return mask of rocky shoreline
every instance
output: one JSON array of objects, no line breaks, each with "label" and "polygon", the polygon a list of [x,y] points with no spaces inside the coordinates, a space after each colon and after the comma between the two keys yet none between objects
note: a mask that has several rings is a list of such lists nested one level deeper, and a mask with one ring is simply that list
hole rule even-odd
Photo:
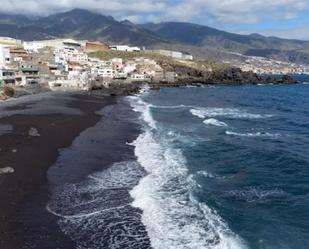
[{"label": "rocky shoreline", "polygon": [[180,85],[187,84],[208,84],[206,85],[221,84],[237,85],[244,84],[259,84],[263,83],[265,84],[269,83],[278,84],[288,84],[299,83],[290,76],[284,74],[280,80],[274,76],[262,77],[252,72],[245,72],[238,68],[234,67],[230,67],[219,69],[212,71],[207,71],[199,70],[192,68],[184,66],[172,66],[171,70],[172,69],[178,76],[175,83]]},{"label": "rocky shoreline", "polygon": [[[173,81],[158,81],[146,82],[138,81],[129,83],[122,80],[115,81],[108,87],[101,86],[99,87],[94,87],[89,91],[94,91],[102,95],[111,96],[121,96],[132,95],[138,93],[143,85],[147,85],[154,90],[158,90],[163,87],[172,87],[193,86],[200,87],[210,85],[244,85],[267,84],[297,84],[299,82],[288,75],[284,75],[280,78],[272,76],[262,77],[252,72],[244,72],[237,68],[227,68],[211,72],[203,71],[184,66],[177,66],[173,65],[168,67],[167,70],[174,71],[177,76]],[[20,88],[16,89],[15,97],[19,97],[25,95],[30,95],[38,93],[46,92],[51,90],[44,86],[32,86],[29,88]]]},{"label": "rocky shoreline", "polygon": [[186,66],[174,65],[165,65],[164,66],[167,72],[174,72],[178,76],[172,81],[167,81],[137,82],[133,82],[129,84],[119,81],[114,83],[108,88],[96,88],[92,90],[99,90],[111,95],[131,95],[136,93],[140,90],[141,86],[147,84],[152,89],[157,90],[163,87],[197,86],[198,87],[210,85],[244,85],[267,84],[297,84],[299,82],[288,75],[284,75],[280,78],[273,76],[262,77],[252,72],[243,72],[242,69],[229,67],[213,71],[205,71]]}]

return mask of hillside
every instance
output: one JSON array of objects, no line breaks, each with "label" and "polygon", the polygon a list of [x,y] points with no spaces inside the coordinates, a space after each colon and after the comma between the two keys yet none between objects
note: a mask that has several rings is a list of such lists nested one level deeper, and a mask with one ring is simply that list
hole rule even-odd
[{"label": "hillside", "polygon": [[282,39],[274,37],[266,37],[258,34],[246,35],[235,34],[196,24],[176,22],[168,22],[166,23],[155,24],[151,23],[142,25],[142,27],[155,33],[164,39],[170,40],[179,43],[200,48],[212,48],[212,50],[239,53],[250,56],[258,56],[265,57],[299,63],[304,63],[309,64],[309,42],[305,41]]},{"label": "hillside", "polygon": [[76,9],[70,11],[56,14],[45,17],[28,18],[22,15],[16,15],[0,14],[0,36],[7,36],[27,40],[48,39],[62,37],[68,37],[102,42],[143,46],[150,48],[161,48],[184,51],[192,53],[195,57],[204,58],[215,60],[240,59],[238,53],[251,56],[259,56],[303,64],[309,64],[309,41],[290,40],[273,37],[266,37],[258,34],[246,35],[234,34],[209,27],[195,24],[179,22],[169,22],[156,24],[150,23],[142,25],[138,25],[127,21],[118,21],[111,17],[91,12],[86,10]]},{"label": "hillside", "polygon": [[[18,15],[0,15],[0,36],[8,36],[25,40],[46,39],[61,37],[71,37],[111,43],[127,44],[132,44],[142,46],[164,41],[159,37],[150,31],[136,25],[125,22],[119,22],[110,17],[90,12],[90,11],[78,9],[75,9],[68,12],[56,14],[31,20],[25,17]],[[20,21],[23,17],[25,21]]]}]

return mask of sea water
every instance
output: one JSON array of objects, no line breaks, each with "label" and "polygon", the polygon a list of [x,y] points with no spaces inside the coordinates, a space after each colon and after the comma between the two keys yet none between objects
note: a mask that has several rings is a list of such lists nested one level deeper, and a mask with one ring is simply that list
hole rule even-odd
[{"label": "sea water", "polygon": [[132,206],[142,210],[142,221],[145,226],[153,248],[162,249],[203,248],[238,249],[242,248],[263,249],[309,249],[309,85],[299,85],[223,86],[199,88],[169,88],[158,91],[149,91],[134,97],[130,97],[130,102],[135,111],[140,113],[140,121],[143,125],[143,131],[133,144],[137,161],[147,173],[130,193],[134,200]]},{"label": "sea water", "polygon": [[[117,105],[104,108],[99,114],[103,117],[97,124],[81,133],[68,148],[62,149],[56,163],[50,168],[48,176],[51,187],[51,197],[46,209],[57,217],[60,229],[69,236],[79,249],[111,248],[116,249],[303,249],[309,249],[309,84],[291,85],[223,86],[167,88],[156,91],[146,90],[135,96],[119,99]],[[133,128],[135,135],[127,138]]]}]

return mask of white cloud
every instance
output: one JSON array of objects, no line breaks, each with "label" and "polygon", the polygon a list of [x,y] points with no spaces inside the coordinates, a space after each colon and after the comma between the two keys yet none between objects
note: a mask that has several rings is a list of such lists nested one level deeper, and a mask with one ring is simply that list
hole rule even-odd
[{"label": "white cloud", "polygon": [[175,7],[169,7],[167,14],[168,17],[178,19],[183,17],[188,20],[198,17],[208,16],[213,23],[224,24],[232,23],[241,24],[256,23],[260,21],[275,20],[283,20],[296,18],[300,12],[309,10],[309,4],[308,0],[219,0],[192,0],[190,1],[183,1]]},{"label": "white cloud", "polygon": [[309,30],[307,26],[302,26],[304,27],[299,27],[288,29],[280,29],[268,30],[262,31],[264,30],[258,31],[262,34],[268,36],[275,36],[288,39],[292,39],[309,40]]},{"label": "white cloud", "polygon": [[97,11],[103,14],[111,15],[118,19],[122,19],[126,17],[133,21],[160,21],[164,20],[189,21],[194,21],[195,19],[204,20],[211,23],[224,24],[230,23],[241,24],[256,23],[261,21],[278,20],[283,20],[296,18],[300,13],[309,9],[309,4],[308,0],[55,0],[51,1],[41,0],[29,0],[25,1],[17,0],[0,0],[0,11],[6,13],[12,13],[42,15],[68,10],[74,8],[82,8]]}]

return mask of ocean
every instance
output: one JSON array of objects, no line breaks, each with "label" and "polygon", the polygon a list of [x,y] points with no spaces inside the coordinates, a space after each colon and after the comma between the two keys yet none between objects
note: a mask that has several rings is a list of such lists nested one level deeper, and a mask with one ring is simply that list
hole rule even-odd
[{"label": "ocean", "polygon": [[[107,248],[204,249],[309,249],[309,84],[291,85],[222,86],[165,88],[158,91],[145,90],[141,93],[121,100],[117,107],[102,110],[103,119],[96,126],[85,131],[76,139],[71,147],[63,150],[56,163],[49,171],[49,179],[52,184],[52,196],[47,208],[50,212],[59,217],[59,226],[76,244],[78,248]],[[138,127],[131,139],[114,141],[110,144],[100,135],[104,128],[104,121],[110,114],[113,118],[115,129],[122,130],[132,126]],[[63,174],[64,166],[77,164],[89,165],[93,172],[88,172],[86,177],[73,177],[75,173]],[[106,157],[104,148],[109,148],[108,153],[117,153],[107,168],[101,163]],[[59,175],[67,175],[66,184],[58,184]],[[114,147],[120,142],[123,148]],[[132,153],[123,153],[129,149]]]}]

